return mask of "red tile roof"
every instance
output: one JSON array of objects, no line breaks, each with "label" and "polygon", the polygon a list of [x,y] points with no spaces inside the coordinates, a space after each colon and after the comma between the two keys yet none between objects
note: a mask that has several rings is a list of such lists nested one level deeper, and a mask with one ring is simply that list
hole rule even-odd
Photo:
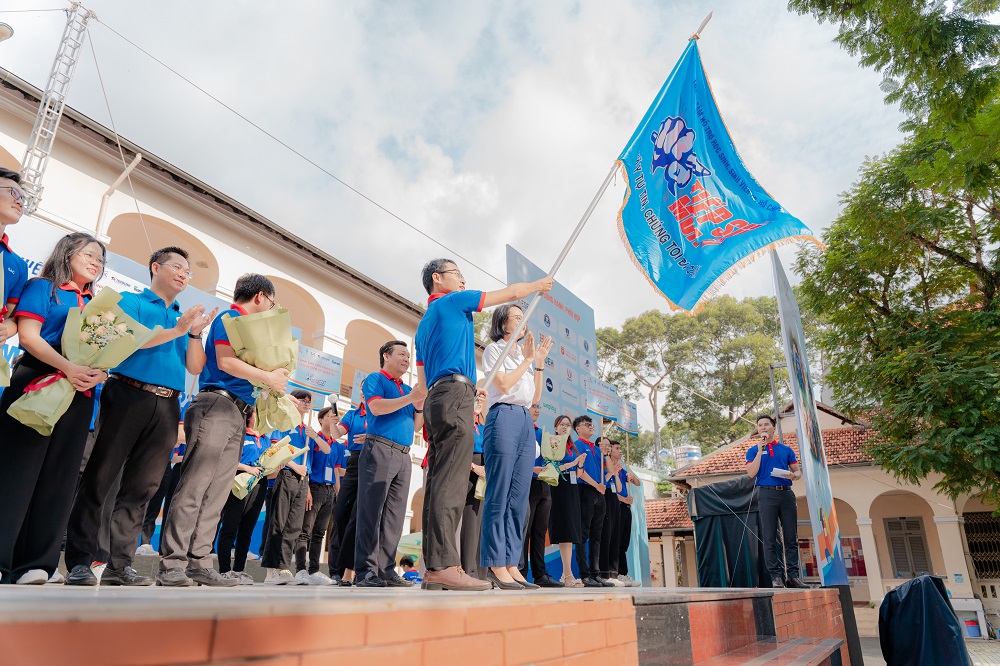
[{"label": "red tile roof", "polygon": [[686,499],[654,499],[646,501],[645,507],[646,511],[647,530],[676,529],[682,529],[693,530],[693,524],[688,511]]},{"label": "red tile roof", "polygon": [[[873,435],[871,429],[849,428],[829,429],[822,432],[828,465],[838,465],[871,463],[873,459],[864,449]],[[697,462],[676,472],[671,478],[678,479],[717,475],[740,474],[744,472],[746,461],[746,451],[752,444],[747,437],[732,444],[714,451]],[[786,433],[783,441],[794,450],[798,459],[799,451],[796,433]]]}]

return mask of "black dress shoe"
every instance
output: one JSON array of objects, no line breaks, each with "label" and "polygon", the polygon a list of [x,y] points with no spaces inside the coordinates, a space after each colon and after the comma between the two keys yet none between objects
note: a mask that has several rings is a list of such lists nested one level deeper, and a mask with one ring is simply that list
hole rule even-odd
[{"label": "black dress shoe", "polygon": [[84,565],[75,565],[66,577],[65,585],[88,586],[95,586],[99,585],[99,580],[93,572],[90,566]]},{"label": "black dress shoe", "polygon": [[589,576],[581,579],[584,587],[604,587],[603,583],[594,577]]},{"label": "black dress shoe", "polygon": [[772,581],[772,588],[784,588],[785,586],[784,581],[779,577],[773,577],[771,583]]},{"label": "black dress shoe", "polygon": [[155,582],[153,578],[140,575],[131,567],[127,566],[120,570],[116,570],[109,567],[105,568],[100,581],[102,586],[151,586]]},{"label": "black dress shoe", "polygon": [[349,581],[341,578],[337,584],[340,586],[345,587],[350,587],[353,585],[352,581]]},{"label": "black dress shoe", "polygon": [[387,587],[387,583],[373,572],[369,571],[364,574],[364,576],[354,582],[355,587],[370,588],[382,588]]},{"label": "black dress shoe", "polygon": [[558,581],[547,575],[543,575],[535,578],[535,582],[541,587],[552,588],[563,588],[564,586],[563,582]]},{"label": "black dress shoe", "polygon": [[493,584],[493,586],[502,590],[512,591],[525,589],[521,583],[515,581],[511,582],[507,582],[501,581],[491,569],[487,568],[486,571],[486,580]]},{"label": "black dress shoe", "polygon": [[384,574],[381,578],[388,587],[406,588],[413,587],[415,583],[402,578],[396,572],[392,572],[389,574]]},{"label": "black dress shoe", "polygon": [[785,587],[789,588],[808,589],[811,587],[798,578],[790,578],[785,581]]},{"label": "black dress shoe", "polygon": [[540,589],[539,585],[526,581],[527,580],[522,581],[518,581],[514,581],[517,582],[521,585],[523,589],[529,590]]}]

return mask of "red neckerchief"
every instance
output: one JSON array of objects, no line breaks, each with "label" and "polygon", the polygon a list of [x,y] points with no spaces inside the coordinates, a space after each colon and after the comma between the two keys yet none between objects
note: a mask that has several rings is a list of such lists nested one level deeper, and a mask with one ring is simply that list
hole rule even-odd
[{"label": "red neckerchief", "polygon": [[68,282],[59,286],[59,290],[70,291],[75,293],[77,297],[77,303],[80,310],[82,311],[86,305],[85,296],[93,298],[93,295],[89,289],[81,290],[78,285],[72,282]]},{"label": "red neckerchief", "polygon": [[246,309],[239,305],[234,303],[235,304],[231,304],[230,309],[234,309],[238,311],[240,315],[246,315],[249,313]]},{"label": "red neckerchief", "polygon": [[401,378],[395,378],[390,375],[383,369],[380,371],[382,375],[391,381],[395,383],[399,391],[401,396],[405,395],[402,386],[403,383]]},{"label": "red neckerchief", "polygon": [[587,444],[590,450],[590,454],[592,455],[596,455],[594,451],[594,443],[590,441],[583,438],[581,438],[578,440]]}]

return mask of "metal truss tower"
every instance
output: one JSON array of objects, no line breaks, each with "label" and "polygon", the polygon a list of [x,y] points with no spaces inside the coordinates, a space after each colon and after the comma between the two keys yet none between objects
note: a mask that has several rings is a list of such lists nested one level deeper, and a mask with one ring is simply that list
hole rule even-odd
[{"label": "metal truss tower", "polygon": [[82,6],[80,2],[72,2],[67,12],[67,23],[40,105],[22,164],[22,184],[27,196],[24,214],[31,214],[36,210],[42,196],[42,179],[48,162],[65,105],[67,95],[81,52],[89,20],[97,15]]}]

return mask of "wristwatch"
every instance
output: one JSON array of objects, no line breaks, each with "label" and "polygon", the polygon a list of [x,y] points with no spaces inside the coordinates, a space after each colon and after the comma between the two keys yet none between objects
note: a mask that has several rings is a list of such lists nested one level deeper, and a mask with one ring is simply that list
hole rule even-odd
[{"label": "wristwatch", "polygon": [[194,339],[201,340],[201,335],[199,334],[194,334],[188,331],[187,336],[190,338]]}]

